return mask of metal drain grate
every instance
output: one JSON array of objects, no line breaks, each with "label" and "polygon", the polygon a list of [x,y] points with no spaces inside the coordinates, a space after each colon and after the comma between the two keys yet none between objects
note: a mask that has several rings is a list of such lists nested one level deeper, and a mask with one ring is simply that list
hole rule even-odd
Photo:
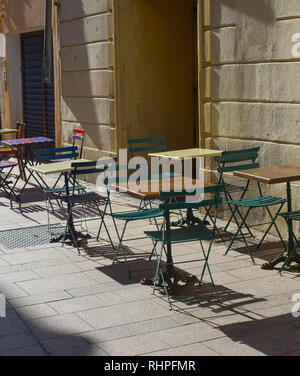
[{"label": "metal drain grate", "polygon": [[31,246],[42,245],[51,243],[51,239],[58,236],[64,232],[65,226],[57,224],[59,225],[53,225],[49,229],[48,225],[23,228],[8,230],[4,231],[0,231],[0,247],[2,246],[8,249],[22,248]]}]

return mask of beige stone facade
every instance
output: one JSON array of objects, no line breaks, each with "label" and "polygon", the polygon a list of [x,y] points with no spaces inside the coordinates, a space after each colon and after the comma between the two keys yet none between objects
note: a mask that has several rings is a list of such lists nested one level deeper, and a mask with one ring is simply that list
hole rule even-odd
[{"label": "beige stone facade", "polygon": [[[259,162],[264,166],[288,163],[300,163],[300,80],[300,60],[292,53],[296,46],[292,39],[295,34],[300,32],[300,2],[296,0],[212,0],[205,1],[204,38],[204,56],[202,68],[205,72],[206,82],[204,89],[204,120],[201,127],[202,136],[207,146],[223,150],[237,149],[257,146],[261,147]],[[265,192],[286,197],[285,184],[268,187],[264,186]],[[299,183],[292,183],[293,209],[300,209],[299,190]],[[286,225],[281,222],[281,227],[284,232]]]}]

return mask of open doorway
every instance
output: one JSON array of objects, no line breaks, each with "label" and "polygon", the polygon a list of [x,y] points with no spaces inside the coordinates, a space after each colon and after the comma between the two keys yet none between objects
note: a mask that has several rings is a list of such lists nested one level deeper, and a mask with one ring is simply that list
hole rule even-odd
[{"label": "open doorway", "polygon": [[168,149],[191,148],[198,146],[198,139],[197,58],[197,10],[195,0],[141,0],[137,1],[125,0],[120,11],[120,26],[117,52],[119,56],[120,76],[120,102],[122,130],[126,130],[127,134],[123,136],[123,144],[126,138],[165,136]]}]

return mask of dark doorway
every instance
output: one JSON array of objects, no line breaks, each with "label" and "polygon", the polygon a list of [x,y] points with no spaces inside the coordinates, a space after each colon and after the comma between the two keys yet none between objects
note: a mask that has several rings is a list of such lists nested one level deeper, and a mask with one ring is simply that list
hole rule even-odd
[{"label": "dark doorway", "polygon": [[54,89],[53,68],[52,71],[52,78],[50,83],[44,84],[42,81],[42,69],[43,47],[43,31],[21,34],[21,50],[22,66],[23,88],[23,118],[26,125],[26,129],[25,133],[26,137],[36,137],[43,136],[55,139],[55,112]]}]

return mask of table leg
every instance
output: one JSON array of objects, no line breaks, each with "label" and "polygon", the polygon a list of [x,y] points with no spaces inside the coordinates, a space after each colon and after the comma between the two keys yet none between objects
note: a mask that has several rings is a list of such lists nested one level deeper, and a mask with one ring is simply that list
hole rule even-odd
[{"label": "table leg", "polygon": [[[187,209],[186,216],[182,218],[175,222],[170,223],[173,226],[182,226],[186,224],[189,226],[193,226],[199,224],[207,225],[211,224],[209,222],[205,220],[205,221],[201,220],[200,218],[195,216],[192,209]],[[204,158],[195,158],[197,159],[193,159],[192,164],[191,170],[187,169],[186,173],[194,179],[200,180],[199,179],[199,173],[197,173],[197,170],[202,171],[204,170]]]},{"label": "table leg", "polygon": [[[174,269],[172,253],[172,247],[171,243],[166,243],[167,253],[167,262],[166,269],[163,273],[163,277],[166,284],[167,284],[170,295],[171,295],[175,292],[177,285],[178,287],[178,282],[182,281],[186,283],[189,282],[193,282],[197,281],[197,277],[193,275],[185,275],[184,271],[183,273],[178,272]],[[171,231],[170,214],[169,209],[165,213],[166,231]],[[145,278],[140,282],[143,284],[154,285],[155,278]],[[162,286],[163,282],[161,277],[159,274],[159,280],[156,286]]]},{"label": "table leg", "polygon": [[[72,209],[72,205],[69,201],[67,204],[67,214],[68,218],[67,225],[67,232],[66,234],[62,234],[56,238],[53,238],[50,242],[50,243],[54,243],[59,242],[62,240],[67,241],[65,240],[69,240],[72,244],[78,248],[78,244],[77,244],[79,239],[90,239],[90,235],[86,235],[80,232],[76,231],[73,220]],[[64,173],[66,191],[66,195],[70,195],[69,181],[68,176],[68,172]]]},{"label": "table leg", "polygon": [[[278,256],[270,262],[263,264],[261,268],[267,270],[272,270],[278,263],[285,262],[285,261],[290,253],[294,247],[294,242],[291,228],[292,224],[292,220],[289,220],[289,228],[288,247],[287,254],[284,253]],[[290,182],[287,182],[287,188],[286,186],[287,196],[287,206],[288,212],[292,212],[292,206],[291,189]],[[291,261],[296,261],[294,262],[300,263],[300,256],[296,255],[295,255]]]}]

